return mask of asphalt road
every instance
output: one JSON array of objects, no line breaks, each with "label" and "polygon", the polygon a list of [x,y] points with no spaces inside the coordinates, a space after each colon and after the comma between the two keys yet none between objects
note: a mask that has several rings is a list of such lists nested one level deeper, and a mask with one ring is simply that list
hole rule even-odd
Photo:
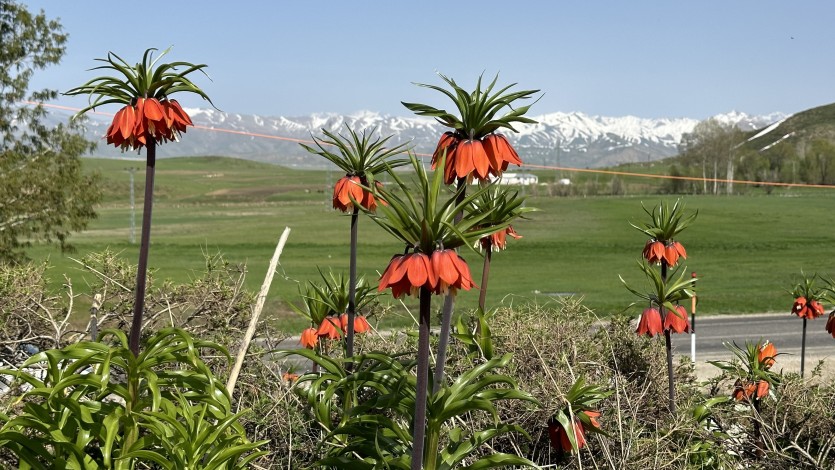
[{"label": "asphalt road", "polygon": [[[746,341],[768,340],[773,343],[781,355],[777,360],[787,364],[799,361],[802,338],[803,320],[789,313],[778,313],[774,314],[758,314],[740,315],[696,316],[696,362],[711,360],[732,360],[732,354],[722,343],[727,342],[734,342],[743,348]],[[811,367],[820,359],[835,359],[835,339],[825,331],[827,316],[825,315],[814,320],[807,320],[806,353],[806,366]],[[677,354],[689,356],[691,352],[691,339],[689,334],[673,335],[673,344]]]},{"label": "asphalt road", "polygon": [[[698,371],[710,374],[715,368],[705,363],[710,360],[733,360],[733,355],[722,343],[734,342],[742,348],[747,341],[768,340],[772,342],[780,355],[777,360],[782,370],[799,372],[803,320],[788,313],[769,314],[723,315],[696,316],[696,359]],[[806,370],[810,370],[822,359],[826,359],[835,374],[835,339],[825,331],[827,316],[825,315],[817,319],[807,321],[806,356]],[[687,334],[674,334],[673,339],[675,354],[690,357],[691,351],[691,336]],[[283,348],[299,348],[298,337],[285,339],[279,347]],[[304,368],[306,361],[295,358],[295,366]]]}]

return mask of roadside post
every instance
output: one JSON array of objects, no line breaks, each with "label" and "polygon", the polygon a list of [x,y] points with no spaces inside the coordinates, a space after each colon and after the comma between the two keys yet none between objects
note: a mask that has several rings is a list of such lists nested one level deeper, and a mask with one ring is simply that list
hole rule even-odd
[{"label": "roadside post", "polygon": [[690,324],[691,334],[691,361],[695,364],[696,358],[696,311],[697,297],[695,294],[695,288],[696,284],[695,279],[697,275],[696,272],[692,272],[691,275],[692,283],[692,287],[694,290],[694,294],[691,298],[691,320]]}]

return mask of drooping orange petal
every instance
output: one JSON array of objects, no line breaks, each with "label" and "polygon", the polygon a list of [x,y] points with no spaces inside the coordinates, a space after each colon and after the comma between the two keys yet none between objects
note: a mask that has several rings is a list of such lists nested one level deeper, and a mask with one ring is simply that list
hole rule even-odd
[{"label": "drooping orange petal", "polygon": [[416,253],[409,259],[408,274],[408,279],[412,286],[420,287],[427,283],[429,279],[429,259],[424,253]]},{"label": "drooping orange petal", "polygon": [[769,387],[769,382],[765,380],[758,380],[756,388],[756,395],[758,398],[762,398],[768,395]]},{"label": "drooping orange petal", "polygon": [[516,151],[504,135],[500,134],[496,134],[499,144],[502,149],[502,156],[505,162],[510,163],[521,166],[523,162]]},{"label": "drooping orange petal", "polygon": [[444,151],[446,151],[446,160],[448,161],[454,158],[453,153],[459,140],[453,132],[445,132],[440,138],[432,157],[431,163],[433,171],[436,167],[438,162],[440,162],[444,155]]},{"label": "drooping orange petal", "polygon": [[468,177],[475,168],[474,163],[474,154],[475,150],[474,145],[474,141],[470,140],[463,140],[458,143],[455,156],[455,173],[458,178],[463,178]]},{"label": "drooping orange petal", "polygon": [[401,262],[396,266],[394,268],[392,275],[390,279],[390,284],[394,284],[400,282],[401,280],[408,281],[408,276],[407,276],[409,265],[409,259],[415,255],[412,253],[401,256]]},{"label": "drooping orange petal", "polygon": [[496,134],[489,134],[482,139],[483,144],[490,168],[494,174],[500,173],[503,160],[500,149],[498,145]]},{"label": "drooping orange petal", "polygon": [[763,364],[766,368],[770,368],[775,362],[775,357],[777,353],[776,348],[773,343],[768,342],[761,347],[758,356],[758,361]]},{"label": "drooping orange petal", "polygon": [[473,287],[477,287],[473,281],[471,275],[470,270],[465,260],[456,253],[454,252],[449,256],[453,259],[456,269],[459,273],[459,284],[455,286],[465,290],[469,290]]},{"label": "drooping orange petal", "polygon": [[667,244],[664,249],[664,258],[667,262],[667,265],[671,267],[675,266],[677,264],[679,256],[678,252],[672,244]]},{"label": "drooping orange petal", "polygon": [[822,315],[823,315],[824,311],[825,311],[821,303],[813,299],[809,304],[811,310],[812,316],[812,318],[816,318]]},{"label": "drooping orange petal", "polygon": [[487,178],[489,174],[490,164],[482,142],[479,140],[474,140],[471,144],[472,160],[475,171],[475,175],[478,179],[483,180]]},{"label": "drooping orange petal", "polygon": [[673,244],[680,257],[684,259],[687,259],[687,254],[685,249],[683,245],[680,243],[676,241],[677,242],[673,242]]},{"label": "drooping orange petal", "polygon": [[357,315],[354,321],[354,329],[355,333],[360,334],[366,333],[371,329],[369,324],[365,316]]},{"label": "drooping orange petal", "polygon": [[807,301],[805,297],[801,296],[796,298],[793,304],[792,309],[792,313],[796,314],[800,317],[800,311],[804,308],[805,308]]},{"label": "drooping orange petal", "polygon": [[180,105],[177,100],[171,99],[169,102],[177,117],[179,122],[185,126],[193,126],[193,123],[190,117]]},{"label": "drooping orange petal", "polygon": [[144,100],[144,117],[149,120],[154,122],[163,121],[165,116],[163,108],[160,103],[156,98],[149,98]]},{"label": "drooping orange petal", "polygon": [[688,314],[686,310],[682,305],[677,305],[675,311],[667,311],[664,323],[664,329],[679,334],[690,331],[690,326]]},{"label": "drooping orange petal", "polygon": [[448,285],[452,285],[458,281],[459,274],[450,256],[449,250],[436,250],[433,254],[431,259],[435,274],[441,281]]},{"label": "drooping orange petal", "polygon": [[592,425],[596,428],[600,428],[600,425],[597,419],[601,414],[600,412],[591,410],[585,410],[581,412],[584,413],[589,419]]},{"label": "drooping orange petal", "polygon": [[382,292],[384,290],[390,286],[392,282],[391,279],[393,274],[396,270],[397,266],[403,261],[403,255],[394,255],[390,261],[387,267],[384,271],[379,281],[378,291]]},{"label": "drooping orange petal", "polygon": [[317,331],[317,335],[320,337],[326,337],[329,339],[339,339],[341,336],[341,329],[339,323],[339,319],[335,317],[329,316],[322,321]]},{"label": "drooping orange petal", "polygon": [[116,117],[118,118],[119,123],[118,125],[120,133],[123,139],[128,139],[133,131],[135,126],[135,109],[129,105],[123,108]]}]

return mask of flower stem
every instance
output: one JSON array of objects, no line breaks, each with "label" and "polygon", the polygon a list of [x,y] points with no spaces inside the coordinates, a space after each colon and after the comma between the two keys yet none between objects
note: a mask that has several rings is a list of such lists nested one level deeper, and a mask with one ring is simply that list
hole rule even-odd
[{"label": "flower stem", "polygon": [[[445,298],[442,312],[440,336],[436,361],[436,366],[434,374],[433,393],[438,391],[444,381],[444,368],[448,346],[451,326],[451,318],[454,306],[454,294],[448,293]],[[460,206],[466,195],[466,178],[458,178],[457,185],[458,194],[456,198],[456,206]],[[463,213],[460,209],[456,214],[454,220],[455,226],[463,219]]]},{"label": "flower stem", "polygon": [[135,356],[139,356],[139,347],[143,316],[147,274],[147,264],[149,249],[154,186],[156,145],[153,139],[149,137],[146,147],[147,155],[142,226],[139,257],[135,290],[135,298],[132,322],[129,338],[129,347]]},{"label": "flower stem", "polygon": [[[489,276],[489,272],[492,255],[492,238],[488,236],[486,239],[485,254],[483,265],[479,299],[479,307],[483,312],[485,309],[487,287]],[[480,333],[480,322],[477,326],[476,332]]]},{"label": "flower stem", "polygon": [[761,460],[764,456],[764,446],[760,421],[760,399],[755,397],[753,400],[753,405],[755,412],[753,418],[753,426],[755,450],[755,457]]},{"label": "flower stem", "polygon": [[[668,377],[668,390],[669,398],[668,407],[671,413],[675,414],[676,410],[675,399],[675,385],[673,365],[672,347],[671,342],[671,330],[666,328],[664,330]],[[667,277],[667,261],[662,259],[661,262],[661,278],[663,283],[666,283]],[[666,317],[670,313],[666,311],[663,303],[659,308],[662,320],[662,325],[665,323]]]},{"label": "flower stem", "polygon": [[807,318],[803,317],[802,337],[801,352],[800,375],[802,379],[804,377],[805,363],[805,354],[806,340],[807,322]]},{"label": "flower stem", "polygon": [[423,466],[424,446],[424,441],[426,430],[427,393],[428,389],[429,367],[429,343],[430,325],[431,291],[423,285],[420,289],[420,300],[418,353],[414,423],[413,427],[414,431],[412,453],[411,470],[421,470]]},{"label": "flower stem", "polygon": [[[359,208],[355,205],[351,218],[350,241],[349,281],[349,293],[347,313],[348,317],[348,321],[346,335],[346,357],[351,357],[355,354],[353,353],[354,339],[354,322],[356,314],[356,284],[357,246],[358,220]],[[352,369],[352,364],[348,362],[348,370]]]}]

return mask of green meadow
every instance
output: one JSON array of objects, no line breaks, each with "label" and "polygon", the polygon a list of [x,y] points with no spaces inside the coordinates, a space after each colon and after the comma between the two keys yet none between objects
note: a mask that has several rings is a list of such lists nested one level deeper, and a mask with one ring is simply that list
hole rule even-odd
[{"label": "green meadow", "polygon": [[[679,237],[689,253],[682,269],[698,272],[699,313],[789,312],[792,301],[787,291],[801,271],[835,275],[835,245],[828,222],[835,203],[835,190],[780,188],[770,194],[752,189],[744,196],[663,196],[652,194],[655,183],[624,178],[631,188],[643,188],[648,194],[617,196],[550,196],[546,187],[525,188],[528,205],[540,209],[513,225],[524,238],[509,241],[507,251],[494,254],[487,303],[548,302],[561,295],[582,296],[586,305],[602,316],[621,313],[635,300],[619,281],[619,275],[636,288],[648,287],[637,265],[646,237],[628,224],[647,219],[641,205],[651,206],[681,197],[687,209],[700,211],[695,223]],[[318,268],[348,271],[349,217],[330,209],[330,188],[339,176],[336,172],[299,170],[242,160],[214,157],[164,159],[158,160],[149,264],[158,280],[188,281],[204,269],[204,253],[222,253],[229,262],[247,264],[247,288],[258,291],[277,241],[285,226],[292,228],[264,314],[293,332],[305,323],[287,307],[287,302],[298,302],[298,282],[318,278]],[[70,259],[109,249],[136,263],[139,243],[130,244],[129,166],[141,168],[135,173],[137,241],[141,222],[144,161],[136,160],[85,159],[86,170],[102,172],[105,196],[97,218],[86,231],[70,237],[77,251],[68,255],[51,246],[34,246],[28,253],[33,260],[50,260],[50,277],[57,288],[68,274],[82,303],[89,295],[84,281],[92,276]],[[359,219],[359,271],[375,283],[391,256],[404,249],[367,217]],[[479,284],[482,259],[476,252],[464,250],[475,281]],[[456,303],[465,308],[476,306],[478,293],[461,292]],[[555,173],[540,172],[540,182],[553,180]],[[395,323],[411,321],[405,313],[388,321]],[[416,303],[408,299],[406,306],[416,313]],[[576,178],[588,184],[588,175]],[[639,305],[627,312],[637,314]],[[384,296],[383,302],[398,302]]]}]

